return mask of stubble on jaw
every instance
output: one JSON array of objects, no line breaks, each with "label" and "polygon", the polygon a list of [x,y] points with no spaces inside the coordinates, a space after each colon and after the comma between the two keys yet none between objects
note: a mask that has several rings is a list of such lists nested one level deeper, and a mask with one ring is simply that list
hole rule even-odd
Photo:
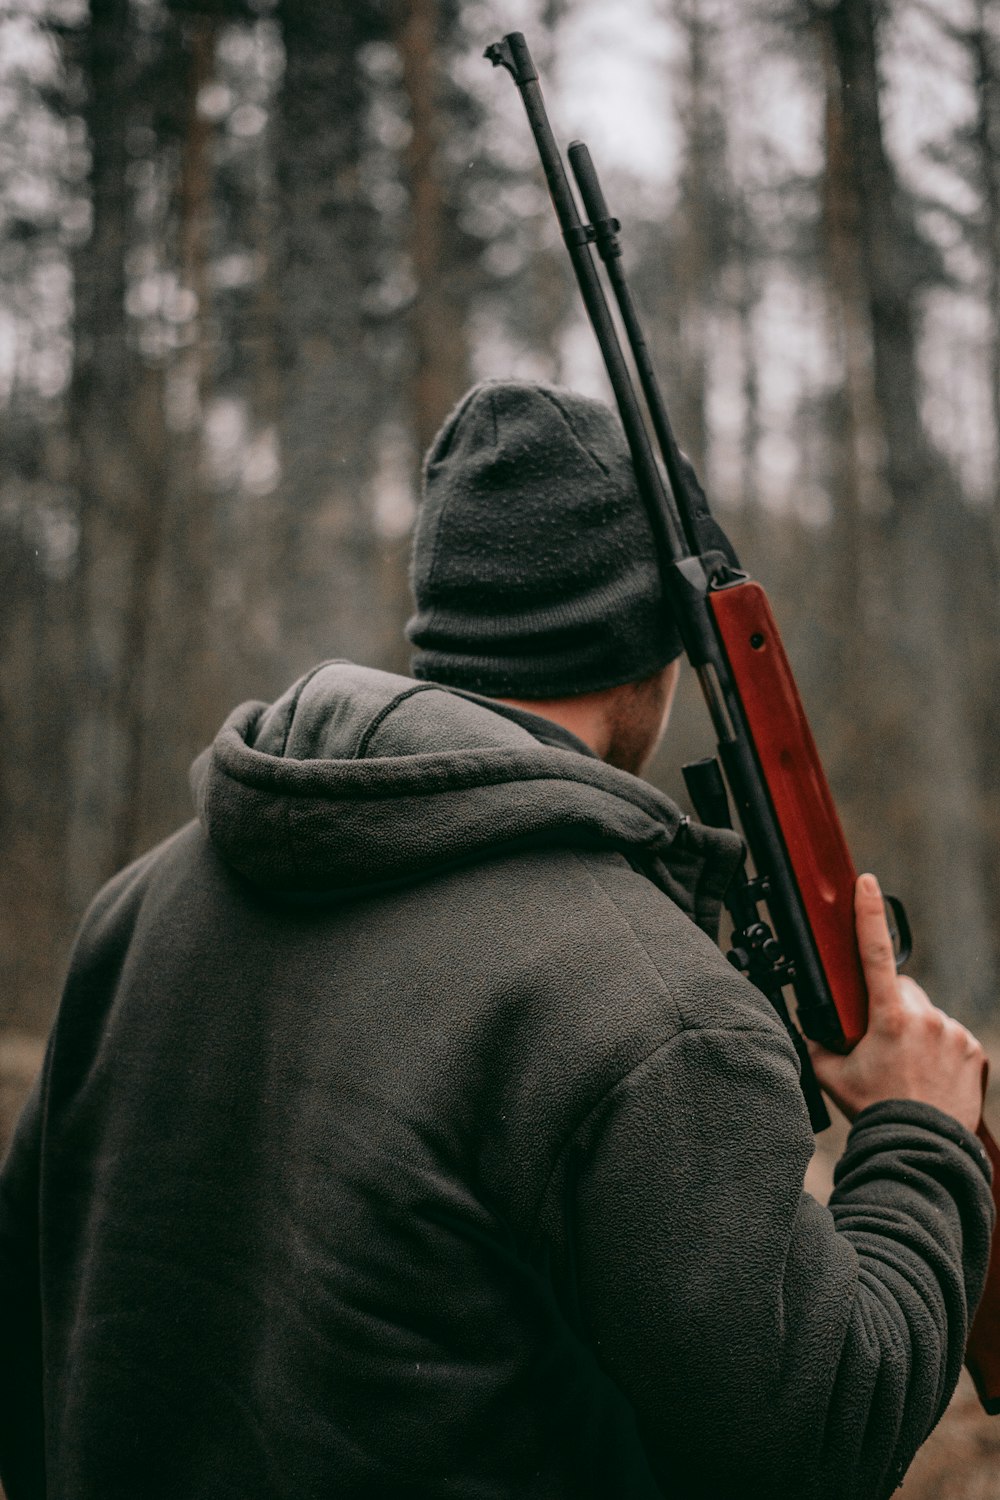
[{"label": "stubble on jaw", "polygon": [[611,708],[609,745],[603,758],[608,764],[637,776],[641,775],[650,762],[664,731],[675,688],[678,672],[676,662],[640,682],[623,685],[615,694]]}]

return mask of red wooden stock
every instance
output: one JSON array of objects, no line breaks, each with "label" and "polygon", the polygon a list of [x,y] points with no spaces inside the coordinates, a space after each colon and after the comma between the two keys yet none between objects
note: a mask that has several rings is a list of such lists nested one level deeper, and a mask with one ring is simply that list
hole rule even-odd
[{"label": "red wooden stock", "polygon": [[[855,870],[786,655],[765,593],[760,585],[749,581],[710,593],[708,600],[744,711],[847,1045],[856,1044],[867,1028],[867,996],[857,949],[854,918]],[[985,1290],[967,1342],[966,1361],[984,1409],[1000,1415],[1000,1230],[993,1236]],[[977,1132],[993,1165],[993,1196],[1000,1223],[1000,1148],[982,1120]]]},{"label": "red wooden stock", "polygon": [[[981,1303],[972,1324],[966,1348],[966,1363],[984,1409],[991,1414],[1000,1414],[1000,1229],[996,1229],[992,1238],[986,1283]],[[982,1119],[976,1132],[993,1166],[993,1198],[1000,1224],[1000,1147]]]},{"label": "red wooden stock", "polygon": [[856,873],[789,663],[765,593],[760,584],[750,581],[709,593],[708,600],[742,705],[847,1046],[855,1044],[866,1030],[866,992],[856,944],[854,915]]}]

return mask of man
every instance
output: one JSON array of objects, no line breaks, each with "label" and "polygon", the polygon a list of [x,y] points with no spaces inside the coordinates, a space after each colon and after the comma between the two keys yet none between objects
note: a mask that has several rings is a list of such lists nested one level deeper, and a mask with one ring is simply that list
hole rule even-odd
[{"label": "man", "polygon": [[0,1463],[9,1498],[387,1497],[886,1496],[953,1390],[991,1232],[987,1165],[975,1136],[984,1057],[973,1039],[894,972],[876,888],[859,885],[859,927],[873,1026],[850,1059],[815,1054],[821,1080],[856,1118],[829,1211],[801,1190],[812,1144],[791,1045],[763,998],[724,961],[713,941],[721,894],[739,856],[735,836],[698,827],[636,775],[656,743],[674,687],[678,651],[620,429],[600,404],[547,387],[498,384],[475,388],[448,421],[430,453],[414,555],[414,681],[335,662],[316,668],[275,704],[240,707],[192,771],[199,819],[117,877],[98,897],[81,931],[38,1092],[24,1116],[1,1183],[0,1276],[4,1337]]}]

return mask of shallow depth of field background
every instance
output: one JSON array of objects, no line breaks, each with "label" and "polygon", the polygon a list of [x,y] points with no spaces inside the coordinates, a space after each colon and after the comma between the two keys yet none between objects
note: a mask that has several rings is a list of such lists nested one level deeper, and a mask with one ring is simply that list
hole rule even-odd
[{"label": "shallow depth of field background", "polygon": [[[344,656],[405,672],[406,560],[423,452],[446,411],[476,377],[538,377],[607,394],[513,84],[481,59],[484,46],[512,28],[527,32],[561,141],[586,137],[625,231],[626,259],[679,433],[738,549],[771,593],[857,859],[906,900],[918,940],[912,971],[938,1000],[989,1037],[998,1025],[1000,666],[1000,4],[986,0],[349,0],[0,0],[0,1136],[5,1137],[38,1061],[76,923],[104,878],[191,815],[186,768],[237,701],[271,697],[319,658]],[[1000,1498],[1000,1423],[980,1420],[965,1386],[902,1493],[948,1500]],[[707,720],[689,681],[654,778],[683,800],[678,765],[711,749]]]}]

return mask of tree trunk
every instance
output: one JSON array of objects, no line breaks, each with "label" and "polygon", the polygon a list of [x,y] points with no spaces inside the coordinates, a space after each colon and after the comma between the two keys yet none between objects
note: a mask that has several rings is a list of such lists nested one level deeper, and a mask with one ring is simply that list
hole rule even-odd
[{"label": "tree trunk", "polygon": [[[974,74],[976,105],[973,133],[977,172],[983,205],[985,280],[986,302],[992,316],[992,336],[990,350],[990,389],[995,443],[1000,454],[1000,42],[992,36],[988,22],[988,0],[977,0],[974,25],[968,40]],[[1000,562],[1000,480],[999,476],[993,506],[995,558]]]},{"label": "tree trunk", "polygon": [[93,0],[85,53],[88,96],[85,111],[91,155],[92,234],[77,256],[75,271],[75,360],[70,407],[80,509],[80,563],[77,576],[79,640],[68,862],[74,900],[78,905],[133,851],[141,773],[140,754],[152,584],[161,545],[164,502],[164,441],[161,375],[138,357],[125,315],[126,265],[131,230],[128,138],[138,91],[128,0]]},{"label": "tree trunk", "polygon": [[[445,416],[461,395],[468,381],[468,356],[464,309],[455,294],[459,268],[449,250],[449,226],[439,151],[438,131],[441,118],[439,44],[440,15],[437,0],[397,0],[394,9],[394,38],[402,64],[402,87],[408,105],[410,133],[402,164],[409,200],[407,248],[414,281],[414,294],[408,321],[407,385],[405,403],[414,449],[413,490],[419,489],[421,462]],[[408,564],[409,538],[397,536],[381,538],[381,580],[385,632],[383,652],[386,663],[401,671],[407,670],[408,654],[401,630],[409,611]]]},{"label": "tree trunk", "polygon": [[879,501],[877,460],[883,439],[875,417],[871,335],[859,251],[860,206],[846,141],[843,104],[829,28],[822,27],[820,36],[825,80],[823,210],[825,269],[831,337],[841,379],[831,404],[835,504],[832,531],[834,555],[833,575],[837,608],[831,638],[834,649],[834,685],[851,693],[862,686],[861,649],[868,597],[865,585],[867,559],[865,516],[874,512]]},{"label": "tree trunk", "polygon": [[685,161],[681,185],[680,226],[675,279],[679,294],[679,367],[684,372],[674,399],[679,440],[704,482],[708,449],[707,415],[708,309],[711,292],[712,258],[711,205],[707,188],[719,163],[711,159],[707,114],[710,89],[708,70],[709,39],[703,14],[704,0],[686,0],[679,12],[687,46],[686,96],[684,118],[686,126]]},{"label": "tree trunk", "polygon": [[751,214],[741,192],[735,222],[736,236],[733,248],[737,281],[735,310],[739,335],[743,419],[741,437],[741,459],[739,485],[740,520],[741,536],[752,551],[760,528],[759,451],[762,432],[757,340],[755,318],[759,300],[759,259]]},{"label": "tree trunk", "polygon": [[280,288],[284,377],[279,432],[282,459],[281,530],[275,540],[274,591],[284,599],[279,626],[283,649],[294,670],[304,670],[320,655],[365,659],[371,638],[371,597],[375,594],[373,530],[369,494],[380,415],[386,402],[365,318],[366,295],[377,272],[380,243],[378,218],[366,195],[363,177],[367,96],[357,58],[361,45],[384,38],[384,27],[375,5],[280,0],[277,11],[287,57],[276,125],[282,237]]},{"label": "tree trunk", "polygon": [[68,728],[66,711],[75,629],[70,607],[71,583],[41,563],[31,522],[50,502],[53,486],[64,483],[51,432],[33,433],[23,445],[14,438],[15,416],[8,410],[5,425],[6,448],[2,479],[6,515],[0,523],[0,664],[0,724],[4,749],[0,766],[0,1026],[42,1033],[47,1026],[74,920],[67,908],[63,856],[67,812],[66,759]]},{"label": "tree trunk", "polygon": [[409,405],[417,451],[423,455],[448,411],[462,393],[467,377],[468,364],[464,322],[448,289],[447,227],[437,140],[439,117],[437,47],[438,6],[435,0],[400,0],[396,7],[396,41],[402,63],[404,92],[408,103],[411,132],[404,159],[404,173],[409,193],[409,251],[416,287],[410,314],[411,369]]},{"label": "tree trunk", "polygon": [[139,842],[144,845],[162,837],[178,820],[179,808],[187,808],[187,770],[194,755],[214,733],[228,704],[223,704],[211,605],[216,546],[216,494],[207,481],[204,458],[206,401],[212,390],[215,335],[208,270],[213,216],[212,126],[199,111],[198,97],[213,78],[217,21],[212,15],[192,13],[185,6],[174,17],[170,47],[178,62],[165,80],[164,114],[176,122],[178,156],[171,239],[182,293],[190,293],[192,310],[183,346],[171,357],[166,376],[174,392],[175,418],[171,435],[161,563],[155,589],[156,641],[148,666],[144,735],[135,748],[137,778],[144,771]]},{"label": "tree trunk", "polygon": [[[985,299],[990,318],[989,375],[995,461],[987,543],[979,552],[987,562],[980,570],[981,585],[974,601],[981,621],[989,622],[978,664],[982,680],[994,684],[1000,675],[1000,642],[996,626],[1000,620],[1000,36],[989,0],[976,0],[973,26],[968,37],[975,87],[976,109],[972,127],[975,170],[983,206]],[[994,692],[983,695],[979,720],[983,783],[988,788],[995,788],[1000,780],[1000,705]],[[995,849],[1000,839],[1000,804],[995,796],[986,800],[987,823],[986,834],[987,848]],[[1000,928],[1000,883],[993,881],[993,930]]]},{"label": "tree trunk", "polygon": [[916,355],[917,327],[916,295],[922,258],[913,225],[903,208],[898,181],[885,149],[882,131],[876,41],[876,0],[840,0],[825,11],[839,74],[844,149],[854,180],[859,208],[857,225],[862,273],[871,324],[874,386],[884,438],[882,458],[889,493],[898,519],[921,500],[929,453],[920,417],[920,394]]}]

